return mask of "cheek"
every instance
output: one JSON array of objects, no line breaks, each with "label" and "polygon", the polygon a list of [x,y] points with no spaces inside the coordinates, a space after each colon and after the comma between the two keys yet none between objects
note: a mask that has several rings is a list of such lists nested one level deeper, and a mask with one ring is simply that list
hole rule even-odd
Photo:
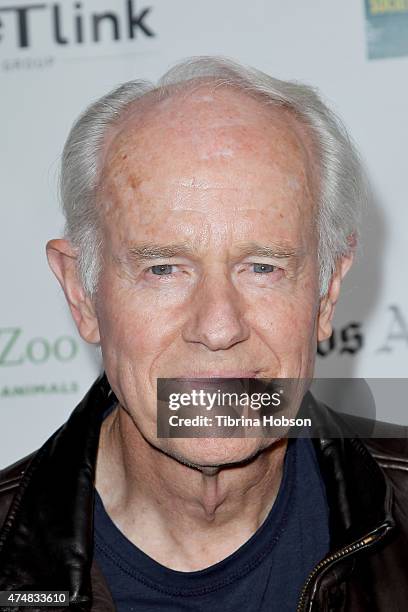
[{"label": "cheek", "polygon": [[131,369],[136,362],[140,366],[144,363],[151,364],[173,339],[179,326],[180,314],[176,308],[165,308],[159,299],[147,299],[145,294],[129,288],[113,273],[105,272],[101,277],[98,291],[97,312],[101,344],[105,365],[114,364],[125,365],[128,361]]},{"label": "cheek", "polygon": [[279,294],[269,299],[260,300],[252,310],[255,315],[252,319],[254,325],[264,337],[265,341],[282,356],[290,354],[303,352],[313,345],[316,334],[316,307],[314,298],[305,299],[305,294],[300,297]]}]

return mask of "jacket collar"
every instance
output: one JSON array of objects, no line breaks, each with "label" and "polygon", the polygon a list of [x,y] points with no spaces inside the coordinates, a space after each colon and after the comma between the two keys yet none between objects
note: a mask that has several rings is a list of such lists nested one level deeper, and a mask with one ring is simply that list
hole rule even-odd
[{"label": "jacket collar", "polygon": [[[25,472],[0,535],[0,589],[70,590],[70,602],[82,610],[89,610],[92,599],[91,571],[93,552],[93,514],[95,467],[101,425],[105,411],[117,401],[104,374],[102,374],[62,427],[53,434],[34,456]],[[325,484],[330,513],[331,549],[339,548],[365,535],[386,521],[392,522],[390,488],[381,470],[361,440],[352,437],[346,421],[308,395],[309,406],[316,426],[314,443]],[[338,434],[328,439],[324,434],[329,430]]]},{"label": "jacket collar", "polygon": [[310,405],[310,414],[314,423],[313,440],[320,468],[326,488],[326,493],[329,509],[331,552],[349,545],[354,541],[361,539],[386,523],[390,528],[394,526],[394,520],[392,514],[392,489],[390,483],[368,449],[369,439],[364,440],[364,436],[372,433],[374,421],[343,415],[335,412],[308,394]]}]

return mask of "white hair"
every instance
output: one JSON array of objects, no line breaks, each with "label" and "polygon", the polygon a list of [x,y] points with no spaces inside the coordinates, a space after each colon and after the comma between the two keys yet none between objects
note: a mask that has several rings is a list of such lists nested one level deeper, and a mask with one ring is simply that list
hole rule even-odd
[{"label": "white hair", "polygon": [[63,150],[60,184],[61,199],[66,220],[65,235],[78,250],[78,270],[84,287],[90,296],[96,291],[101,266],[101,236],[96,198],[96,191],[100,175],[99,160],[107,131],[119,121],[129,106],[134,104],[147,93],[154,93],[158,100],[171,96],[176,92],[191,89],[191,84],[204,78],[209,79],[217,86],[231,86],[257,97],[265,104],[281,106],[291,111],[308,129],[318,148],[320,171],[320,185],[317,218],[320,295],[324,295],[328,290],[332,274],[340,257],[349,254],[355,247],[361,210],[367,195],[365,176],[357,152],[340,120],[322,101],[314,88],[297,82],[279,80],[255,69],[246,67],[227,59],[218,57],[197,57],[183,61],[166,72],[156,85],[147,81],[135,80],[124,83],[89,106],[73,125]]}]

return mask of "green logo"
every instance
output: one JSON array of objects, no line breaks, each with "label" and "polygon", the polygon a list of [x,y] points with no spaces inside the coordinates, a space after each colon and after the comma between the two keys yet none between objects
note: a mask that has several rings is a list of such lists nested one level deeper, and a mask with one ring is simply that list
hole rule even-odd
[{"label": "green logo", "polygon": [[78,393],[79,391],[79,387],[78,383],[74,381],[68,382],[53,382],[29,384],[6,385],[0,388],[0,399],[8,399],[16,397],[23,397],[41,395],[67,394]]},{"label": "green logo", "polygon": [[43,364],[51,360],[55,360],[59,362],[70,362],[74,359],[78,352],[78,343],[73,337],[65,335],[52,340],[42,337],[35,337],[25,340],[22,327],[10,327],[8,328],[0,328],[0,367],[18,366],[26,363],[30,363],[38,365]]}]

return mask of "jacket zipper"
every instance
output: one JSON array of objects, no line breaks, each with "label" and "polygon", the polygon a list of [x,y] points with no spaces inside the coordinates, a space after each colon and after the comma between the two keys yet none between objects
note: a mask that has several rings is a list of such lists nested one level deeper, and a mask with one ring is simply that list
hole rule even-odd
[{"label": "jacket zipper", "polygon": [[383,538],[392,527],[387,522],[367,536],[337,551],[317,564],[309,575],[304,584],[297,607],[297,612],[302,612],[305,608],[305,601],[306,595],[312,581],[316,578],[320,571],[335,561],[343,558],[358,550],[369,547]]}]

